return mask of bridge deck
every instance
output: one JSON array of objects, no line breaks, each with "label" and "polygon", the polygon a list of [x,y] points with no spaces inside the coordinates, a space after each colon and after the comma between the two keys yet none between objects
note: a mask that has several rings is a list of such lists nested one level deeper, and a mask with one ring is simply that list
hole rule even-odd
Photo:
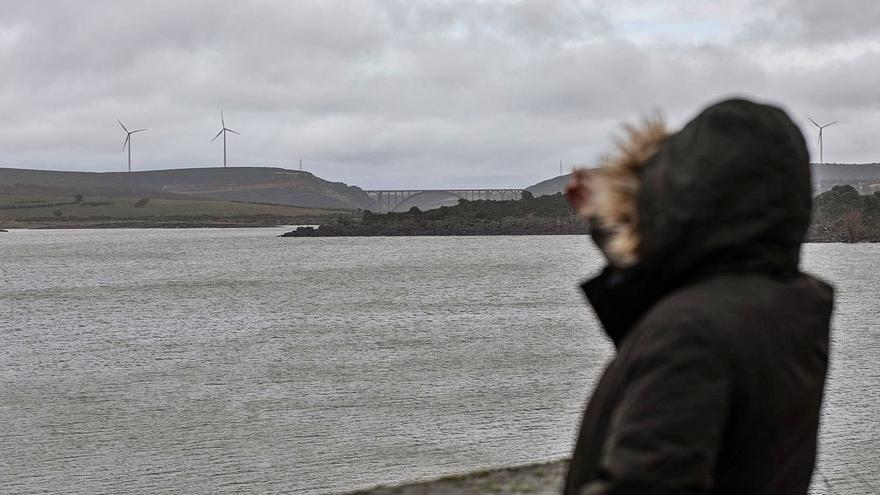
[{"label": "bridge deck", "polygon": [[[416,196],[434,193],[440,193],[466,200],[511,199],[520,199],[523,189],[516,188],[477,188],[469,189],[464,188],[460,189],[415,189],[385,190],[364,190],[367,197],[374,202],[377,213],[382,213],[394,211],[407,200]],[[365,209],[369,209],[365,204]]]}]

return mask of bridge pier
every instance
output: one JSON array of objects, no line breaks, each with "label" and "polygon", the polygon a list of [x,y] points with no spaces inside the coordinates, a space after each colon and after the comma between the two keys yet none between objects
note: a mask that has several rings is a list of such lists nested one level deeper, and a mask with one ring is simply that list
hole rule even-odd
[{"label": "bridge pier", "polygon": [[416,196],[429,193],[440,193],[472,201],[479,200],[510,199],[520,199],[523,189],[498,188],[496,189],[457,189],[435,190],[424,189],[416,190],[365,190],[364,209],[368,209],[370,200],[375,200],[375,209],[378,214],[394,211],[405,201]]}]

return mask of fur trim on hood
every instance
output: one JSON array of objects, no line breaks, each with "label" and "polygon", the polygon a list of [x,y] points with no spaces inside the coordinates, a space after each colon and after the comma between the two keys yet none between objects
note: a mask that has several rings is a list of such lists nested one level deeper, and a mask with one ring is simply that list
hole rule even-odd
[{"label": "fur trim on hood", "polygon": [[593,225],[606,233],[607,239],[603,246],[603,250],[610,263],[619,268],[627,268],[639,262],[639,249],[641,242],[639,231],[638,200],[641,185],[640,172],[648,161],[657,151],[669,135],[663,120],[658,116],[644,120],[640,125],[624,125],[625,135],[616,141],[616,155],[600,168],[592,170],[586,183],[589,191],[590,204],[582,214],[588,217]]}]

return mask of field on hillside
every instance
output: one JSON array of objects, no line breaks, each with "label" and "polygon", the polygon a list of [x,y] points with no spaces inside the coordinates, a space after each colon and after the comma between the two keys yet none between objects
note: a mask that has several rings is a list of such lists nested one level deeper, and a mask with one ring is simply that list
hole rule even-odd
[{"label": "field on hillside", "polygon": [[116,198],[86,197],[82,198],[53,196],[32,196],[0,194],[0,228],[66,227],[159,226],[202,226],[277,225],[295,223],[312,223],[315,219],[350,215],[344,210],[308,208],[269,204],[221,201],[183,200],[140,198]]},{"label": "field on hillside", "polygon": [[327,181],[309,172],[272,167],[195,168],[125,172],[81,172],[0,168],[0,194],[43,196],[71,196],[79,194],[89,197],[189,199],[224,202],[229,201],[267,203],[322,209],[354,209],[368,207],[371,203],[362,190],[342,183]]}]

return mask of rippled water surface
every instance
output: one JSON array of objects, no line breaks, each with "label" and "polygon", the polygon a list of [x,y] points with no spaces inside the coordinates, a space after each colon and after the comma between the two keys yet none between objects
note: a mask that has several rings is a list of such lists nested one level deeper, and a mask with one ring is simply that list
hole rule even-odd
[{"label": "rippled water surface", "polygon": [[[577,290],[577,282],[599,266],[599,258],[585,237],[350,238],[278,238],[274,229],[16,231],[0,234],[0,492],[110,493],[324,493],[563,457],[569,453],[583,405],[611,350]],[[880,486],[880,358],[879,245],[809,245],[806,249],[806,269],[834,282],[838,288],[831,375],[823,420],[821,467],[813,492],[826,493],[826,478],[834,493],[877,493]]]}]

